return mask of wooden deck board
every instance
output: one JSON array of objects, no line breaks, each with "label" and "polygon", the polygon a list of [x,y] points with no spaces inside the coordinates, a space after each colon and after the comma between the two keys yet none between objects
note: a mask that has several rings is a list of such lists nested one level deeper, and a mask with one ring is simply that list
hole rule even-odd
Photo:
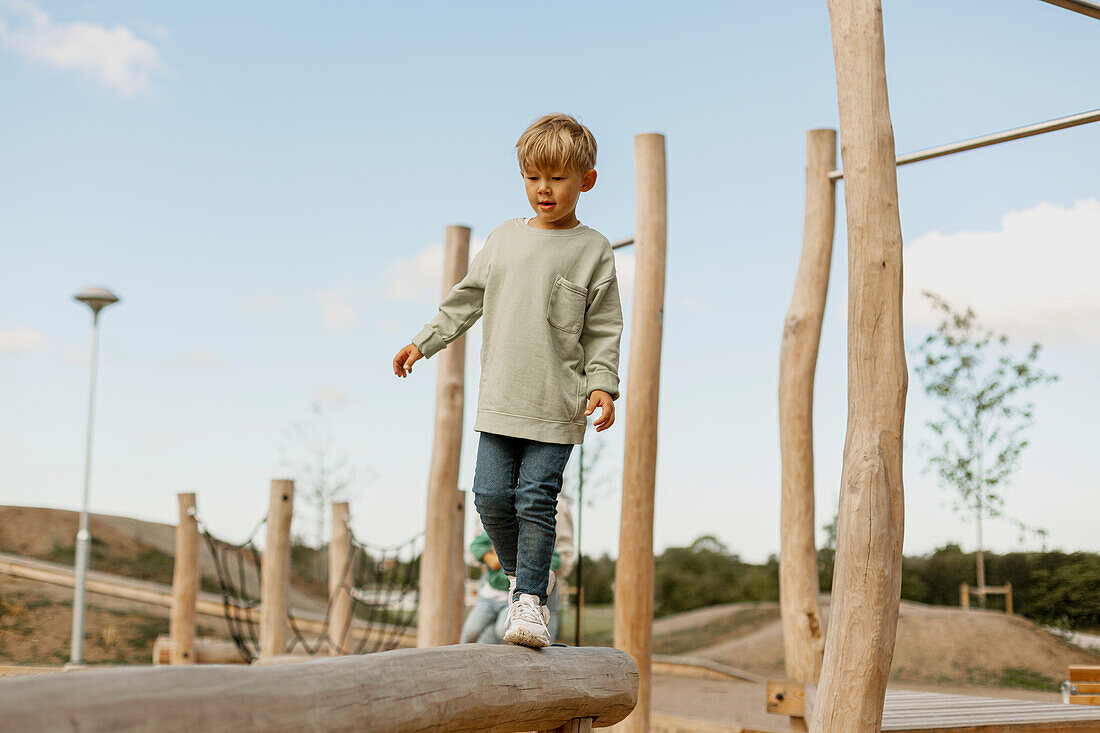
[{"label": "wooden deck board", "polygon": [[[939,693],[891,688],[887,692],[882,731],[892,733],[1020,733],[1024,731],[1047,733],[1100,733],[1100,707],[1085,706],[1007,697],[988,697]],[[755,733],[788,731],[788,717],[765,713],[766,694],[764,685],[734,680],[676,678],[669,675],[654,675],[653,728],[657,733]]]},{"label": "wooden deck board", "polygon": [[992,730],[1012,730],[1011,726],[1042,724],[1034,730],[1057,731],[1059,723],[1072,724],[1064,730],[1089,730],[1100,731],[1100,710],[1080,706],[1001,698],[992,698],[899,690],[887,690],[882,731],[982,730],[984,726]]}]

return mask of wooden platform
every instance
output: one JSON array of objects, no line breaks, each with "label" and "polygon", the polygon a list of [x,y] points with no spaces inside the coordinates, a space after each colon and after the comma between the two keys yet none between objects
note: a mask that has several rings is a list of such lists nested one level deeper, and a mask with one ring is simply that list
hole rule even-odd
[{"label": "wooden platform", "polygon": [[[1080,733],[1086,731],[1100,733],[1100,707],[1083,706],[1004,697],[986,697],[893,689],[887,692],[882,730],[893,733],[941,731],[945,733],[1019,733],[1026,731],[1049,733]],[[693,679],[663,674],[654,676],[652,730],[656,733],[787,733],[789,718],[765,712],[765,685],[730,679]]]},{"label": "wooden platform", "polygon": [[1100,709],[1066,704],[1007,699],[896,690],[889,690],[886,697],[882,730],[899,732],[918,731],[964,731],[978,733],[997,733],[1013,731],[1100,731]]}]

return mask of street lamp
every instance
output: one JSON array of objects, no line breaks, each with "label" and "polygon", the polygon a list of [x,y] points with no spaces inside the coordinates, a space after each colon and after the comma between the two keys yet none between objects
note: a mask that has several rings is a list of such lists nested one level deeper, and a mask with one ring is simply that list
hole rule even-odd
[{"label": "street lamp", "polygon": [[83,665],[85,593],[89,554],[90,536],[88,529],[88,514],[92,445],[92,435],[98,344],[98,320],[100,311],[110,304],[118,302],[119,298],[106,288],[88,287],[75,295],[74,299],[87,305],[93,312],[93,326],[91,360],[91,369],[83,500],[78,533],[76,537],[73,629],[72,630],[70,665]]}]

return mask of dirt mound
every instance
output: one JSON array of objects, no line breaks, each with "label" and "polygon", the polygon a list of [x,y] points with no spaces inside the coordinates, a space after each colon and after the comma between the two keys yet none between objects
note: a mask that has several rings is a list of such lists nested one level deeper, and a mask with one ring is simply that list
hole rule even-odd
[{"label": "dirt mound", "polygon": [[[175,526],[114,515],[89,514],[89,531],[91,535],[90,569],[170,585],[174,560]],[[79,522],[79,512],[39,507],[0,506],[0,551],[70,565],[74,564],[76,535]],[[327,607],[327,591],[292,574],[288,601],[291,607],[324,613]],[[199,552],[200,584],[203,590],[220,593],[215,565],[206,540],[200,537]],[[259,577],[253,566],[247,561],[244,566],[245,585],[250,595],[258,595]],[[234,562],[231,572],[235,577],[240,568]]]},{"label": "dirt mound", "polygon": [[[920,684],[991,685],[1053,690],[1065,675],[1069,664],[1097,664],[1100,654],[1081,649],[1044,630],[1041,626],[1018,616],[1007,616],[1000,612],[937,607],[903,602],[900,609],[897,637],[891,673],[892,681]],[[775,621],[694,650],[688,653],[766,676],[782,677],[784,673],[781,624]],[[823,604],[822,613],[828,629],[829,605]],[[770,604],[776,614],[778,605]]]}]

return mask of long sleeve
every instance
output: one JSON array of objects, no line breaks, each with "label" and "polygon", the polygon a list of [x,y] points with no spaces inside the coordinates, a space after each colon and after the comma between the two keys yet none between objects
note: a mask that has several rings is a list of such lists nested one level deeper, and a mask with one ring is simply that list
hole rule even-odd
[{"label": "long sleeve", "polygon": [[586,378],[586,395],[589,399],[593,391],[598,389],[608,392],[614,400],[619,398],[618,364],[623,320],[613,253],[609,246],[595,276],[596,283],[589,288],[591,299],[587,306],[580,342],[584,352],[584,370]]},{"label": "long sleeve", "polygon": [[427,359],[441,350],[471,327],[482,316],[484,291],[490,268],[490,243],[488,239],[485,244],[475,256],[465,277],[456,284],[440,304],[438,313],[411,341]]}]

